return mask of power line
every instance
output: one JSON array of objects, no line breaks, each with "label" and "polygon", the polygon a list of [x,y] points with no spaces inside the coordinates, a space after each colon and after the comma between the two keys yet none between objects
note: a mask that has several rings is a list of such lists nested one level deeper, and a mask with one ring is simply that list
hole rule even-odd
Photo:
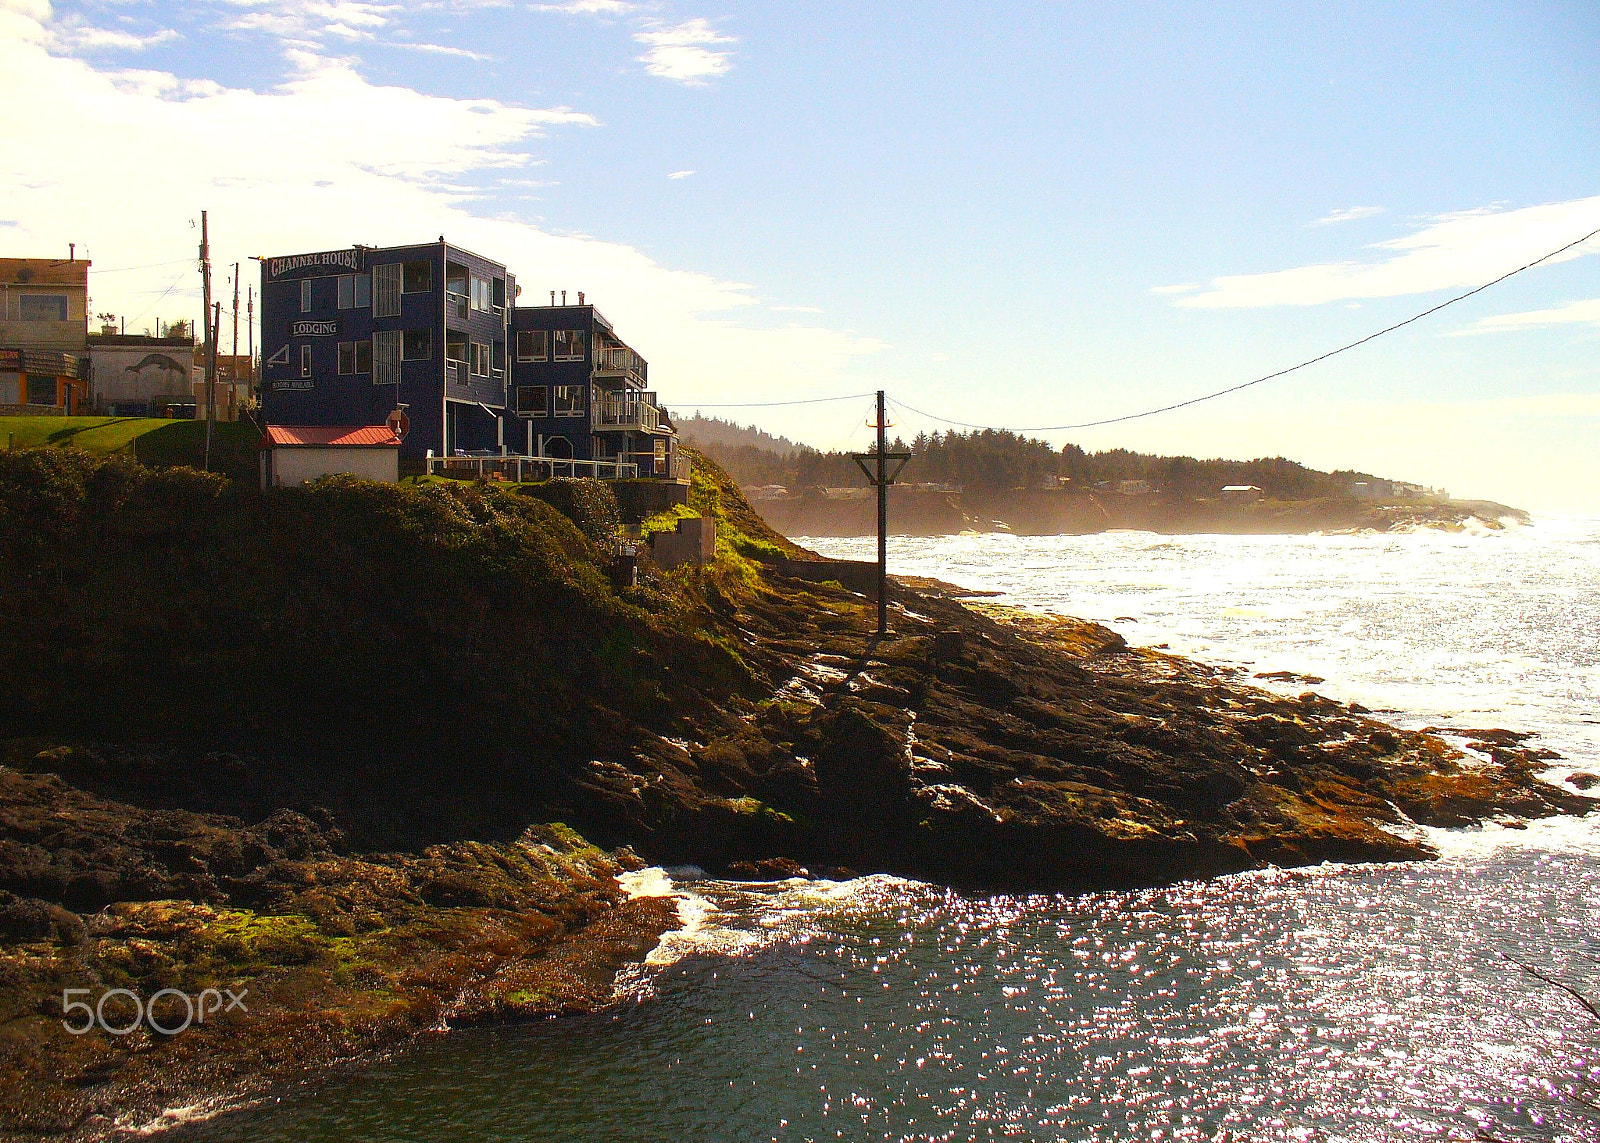
[{"label": "power line", "polygon": [[191,257],[158,263],[116,268],[96,269],[91,268],[88,272],[92,274],[99,274],[129,271],[165,267],[194,261]]},{"label": "power line", "polygon": [[[1017,432],[1045,432],[1091,428],[1149,417],[1215,399],[1303,369],[1365,344],[1484,291],[1514,276],[1539,265],[1600,235],[1600,229],[1596,229],[1580,238],[1485,283],[1375,332],[1297,364],[1260,377],[1197,397],[1136,413],[1087,422],[1009,430]],[[944,417],[917,409],[891,398],[893,404],[905,411],[944,423],[972,429],[1001,429],[1005,426],[975,424]]]},{"label": "power line", "polygon": [[[140,314],[129,320],[136,321],[149,313],[177,288],[187,271],[181,271],[168,288]],[[192,260],[186,259],[182,261],[188,262]]]},{"label": "power line", "polygon": [[675,400],[671,403],[678,408],[749,408],[803,405],[839,402],[873,397],[874,393],[869,392],[857,394],[822,398],[787,400],[781,401],[732,403],[722,402],[718,403],[686,400]]}]

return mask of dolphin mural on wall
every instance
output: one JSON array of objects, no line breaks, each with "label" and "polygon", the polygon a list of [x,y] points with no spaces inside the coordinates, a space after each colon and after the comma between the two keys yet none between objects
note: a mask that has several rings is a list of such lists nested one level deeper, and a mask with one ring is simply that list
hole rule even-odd
[{"label": "dolphin mural on wall", "polygon": [[187,373],[186,367],[168,355],[153,352],[148,354],[137,363],[126,367],[127,371],[141,374],[144,369],[154,366],[162,369]]}]

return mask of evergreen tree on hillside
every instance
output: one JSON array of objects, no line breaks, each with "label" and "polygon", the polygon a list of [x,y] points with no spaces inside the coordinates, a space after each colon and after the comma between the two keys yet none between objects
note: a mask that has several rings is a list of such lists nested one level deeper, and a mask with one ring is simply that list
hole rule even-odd
[{"label": "evergreen tree on hillside", "polygon": [[[1297,500],[1349,495],[1352,482],[1377,478],[1353,471],[1319,472],[1282,457],[1244,461],[1144,454],[1120,448],[1090,454],[1072,442],[1056,450],[1048,442],[1006,430],[985,429],[960,432],[953,429],[942,432],[919,432],[908,445],[897,438],[891,449],[914,454],[902,474],[903,481],[948,483],[972,492],[989,494],[1039,486],[1045,477],[1066,477],[1079,488],[1142,479],[1161,492],[1191,499],[1215,497],[1227,485],[1255,485],[1271,498]],[[697,416],[675,420],[686,440],[717,460],[743,486],[778,484],[794,491],[820,487],[860,485],[866,483],[847,451],[823,452],[755,428]]]}]

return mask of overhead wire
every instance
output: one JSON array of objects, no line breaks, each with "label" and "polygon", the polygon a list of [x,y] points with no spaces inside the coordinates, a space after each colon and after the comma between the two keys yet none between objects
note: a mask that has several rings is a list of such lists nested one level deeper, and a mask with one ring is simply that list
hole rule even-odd
[{"label": "overhead wire", "polygon": [[746,408],[773,407],[830,403],[874,397],[875,393],[863,393],[830,397],[761,402],[711,402],[684,400],[676,400],[672,403],[678,408]]},{"label": "overhead wire", "polygon": [[[1600,235],[1600,227],[1585,235],[1490,281],[1459,294],[1400,321],[1353,341],[1294,365],[1245,382],[1189,399],[1135,413],[1085,422],[1007,430],[1017,432],[1046,432],[1090,428],[1136,420],[1187,407],[1237,392],[1306,368],[1375,340],[1484,291],[1516,275],[1550,260]],[[892,398],[887,400],[906,412],[944,423],[965,428],[1004,430],[1008,427],[972,423],[945,417],[915,408]]]},{"label": "overhead wire", "polygon": [[187,271],[181,271],[168,288],[159,296],[143,311],[135,317],[127,320],[137,321],[150,312],[172,293],[183,279]]},{"label": "overhead wire", "polygon": [[192,257],[191,258],[177,259],[158,263],[124,267],[97,269],[91,268],[88,272],[92,274],[100,274],[157,268],[195,261]]}]

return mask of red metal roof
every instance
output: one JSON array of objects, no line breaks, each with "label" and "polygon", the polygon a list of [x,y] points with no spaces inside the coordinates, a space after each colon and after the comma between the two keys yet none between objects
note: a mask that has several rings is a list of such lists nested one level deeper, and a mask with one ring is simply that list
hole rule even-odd
[{"label": "red metal roof", "polygon": [[262,447],[303,446],[330,446],[339,447],[362,446],[400,446],[401,440],[385,425],[349,426],[331,426],[323,425],[291,426],[273,425],[267,427]]}]

